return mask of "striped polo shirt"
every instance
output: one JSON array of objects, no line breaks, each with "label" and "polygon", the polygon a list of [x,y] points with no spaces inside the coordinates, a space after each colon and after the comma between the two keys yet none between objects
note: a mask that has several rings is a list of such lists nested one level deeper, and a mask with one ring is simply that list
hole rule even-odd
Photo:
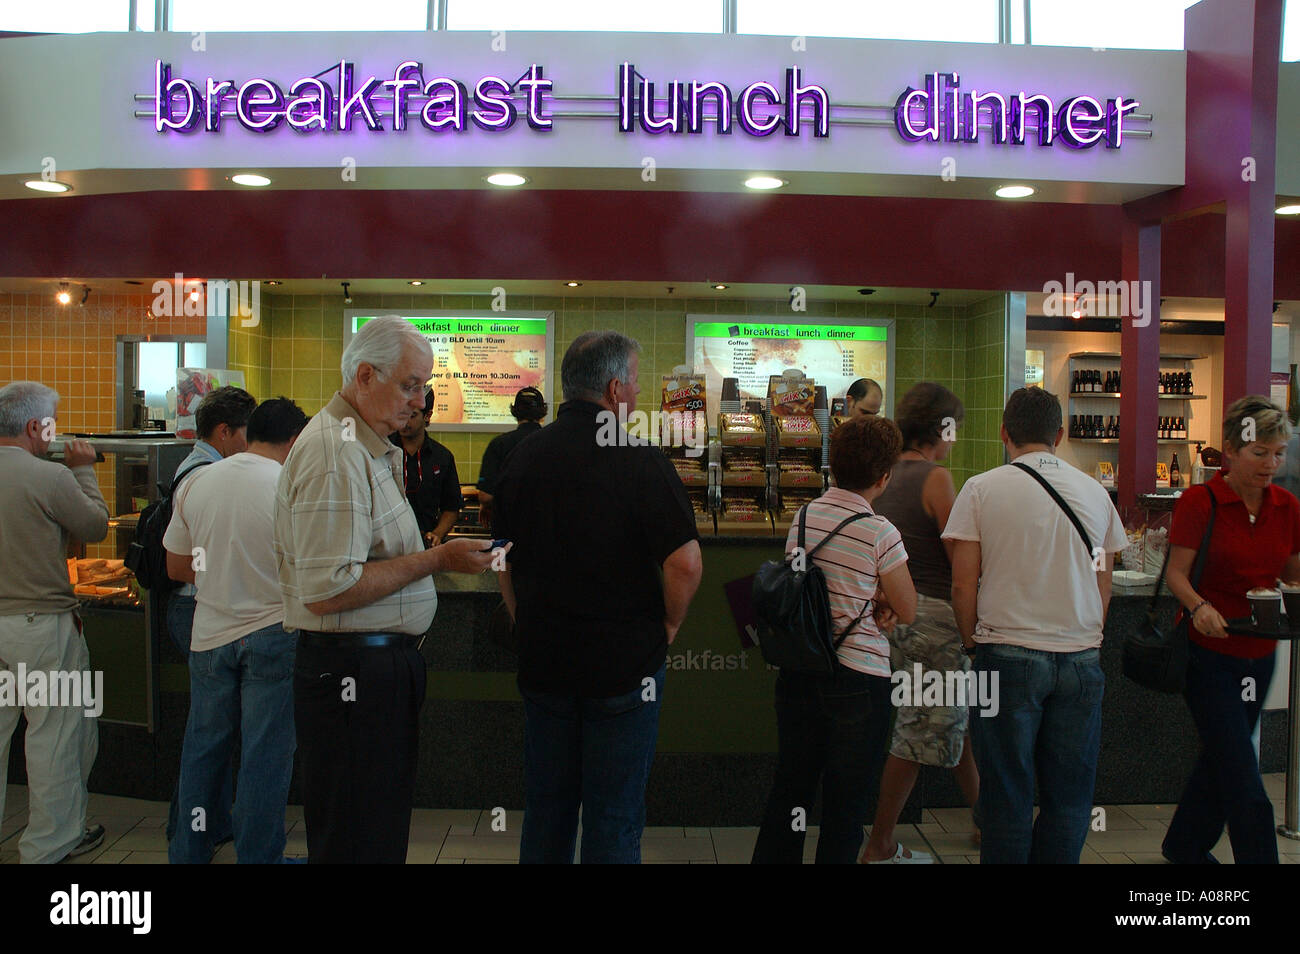
[{"label": "striped polo shirt", "polygon": [[[860,495],[838,488],[832,488],[809,504],[807,510],[805,546],[809,551],[847,517],[856,513],[871,514],[846,526],[817,553],[813,561],[824,573],[829,598],[833,629],[837,639],[876,594],[878,576],[906,562],[908,558],[899,531],[885,518],[876,514]],[[855,625],[838,649],[838,660],[846,667],[872,675],[889,677],[891,673],[889,645],[869,610]],[[797,544],[799,530],[797,518],[788,533],[786,552],[788,556]]]}]

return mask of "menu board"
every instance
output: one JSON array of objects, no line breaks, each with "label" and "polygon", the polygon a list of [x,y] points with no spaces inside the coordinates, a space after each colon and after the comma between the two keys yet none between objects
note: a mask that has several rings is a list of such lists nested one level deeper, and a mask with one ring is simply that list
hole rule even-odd
[{"label": "menu board", "polygon": [[[553,313],[438,312],[426,311],[399,315],[414,325],[429,342],[433,352],[432,386],[434,398],[430,429],[453,431],[510,431],[517,425],[509,410],[519,388],[536,387],[549,397],[548,376],[553,365]],[[348,339],[377,315],[353,312],[347,314]]]},{"label": "menu board", "polygon": [[738,380],[740,402],[766,399],[770,377],[795,368],[827,389],[828,398],[842,397],[855,380],[868,377],[880,383],[889,397],[892,366],[892,321],[873,322],[831,318],[765,322],[742,316],[687,316],[687,352],[693,356],[694,370],[705,375],[710,420],[716,420],[723,378],[733,377]]}]

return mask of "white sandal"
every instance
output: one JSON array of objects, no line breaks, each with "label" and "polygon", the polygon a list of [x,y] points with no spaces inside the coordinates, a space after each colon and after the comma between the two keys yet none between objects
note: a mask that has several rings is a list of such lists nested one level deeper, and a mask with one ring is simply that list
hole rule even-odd
[{"label": "white sandal", "polygon": [[896,850],[892,858],[869,862],[867,864],[933,864],[933,857],[929,853],[921,851],[908,851],[900,842],[896,844]]}]

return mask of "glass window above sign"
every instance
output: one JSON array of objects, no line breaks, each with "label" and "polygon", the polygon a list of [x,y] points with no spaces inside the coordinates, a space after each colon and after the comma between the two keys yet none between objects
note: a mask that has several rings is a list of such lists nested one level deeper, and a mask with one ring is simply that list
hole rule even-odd
[{"label": "glass window above sign", "polygon": [[655,4],[635,3],[615,3],[608,0],[550,0],[542,4],[534,0],[447,0],[447,28],[453,30],[502,30],[718,33],[722,28],[722,0],[659,0]]},{"label": "glass window above sign", "polygon": [[840,37],[996,43],[998,39],[997,0],[912,0],[904,4],[896,0],[804,0],[794,5],[787,0],[738,0],[737,29],[739,33],[776,35]]},{"label": "glass window above sign", "polygon": [[426,0],[368,0],[363,5],[350,0],[276,0],[272,4],[261,0],[172,0],[170,27],[173,31],[251,32],[300,31],[402,31],[426,30],[428,23],[428,5]]}]

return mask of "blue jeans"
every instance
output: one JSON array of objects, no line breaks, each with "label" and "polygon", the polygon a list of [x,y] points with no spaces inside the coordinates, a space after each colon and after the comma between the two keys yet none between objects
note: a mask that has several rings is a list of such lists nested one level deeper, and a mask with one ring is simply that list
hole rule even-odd
[{"label": "blue jeans", "polygon": [[[980,775],[981,863],[1078,863],[1089,829],[1101,732],[1101,705],[1105,683],[1097,648],[1071,653],[1058,653],[1002,644],[979,643],[972,670],[982,679],[997,674],[999,711],[991,718],[971,711],[973,749]],[[1040,814],[1033,819],[1035,780],[1038,786]]]},{"label": "blue jeans", "polygon": [[[1162,845],[1164,855],[1175,863],[1214,863],[1210,850],[1220,840],[1226,822],[1235,863],[1279,863],[1272,806],[1264,786],[1252,740],[1275,667],[1274,654],[1255,660],[1227,656],[1190,643],[1185,696],[1200,740],[1201,751]],[[1254,698],[1243,701],[1245,679],[1254,679]]]},{"label": "blue jeans", "polygon": [[235,849],[239,863],[282,863],[286,838],[284,822],[295,748],[293,676],[297,636],[276,623],[212,651],[190,653],[191,702],[182,757],[178,804],[180,824],[168,847],[170,863],[208,863],[216,845],[209,820],[204,813],[217,802],[228,771],[237,732],[242,741],[238,796],[234,814]]},{"label": "blue jeans", "polygon": [[520,690],[525,702],[525,809],[519,863],[573,863],[580,807],[583,827],[581,863],[640,863],[640,843],[645,821],[645,790],[655,750],[666,665],[655,674],[653,698],[648,685],[615,697],[587,698]]},{"label": "blue jeans", "polygon": [[[196,602],[193,595],[182,595],[175,590],[169,597],[165,615],[168,632],[184,658],[189,658]],[[232,773],[227,770],[220,798],[208,813],[208,829],[218,843],[231,840],[233,830],[231,811],[233,786]],[[178,822],[179,772],[171,800],[165,832],[168,842],[174,837]]]},{"label": "blue jeans", "polygon": [[[754,864],[802,864],[807,821],[821,784],[822,812],[816,859],[817,864],[855,864],[888,745],[892,711],[890,700],[891,683],[888,677],[863,673],[840,665],[832,676],[780,672],[776,683],[775,700],[778,734],[778,759],[776,772],[752,858]],[[795,827],[796,810],[801,808],[804,825]]]}]

